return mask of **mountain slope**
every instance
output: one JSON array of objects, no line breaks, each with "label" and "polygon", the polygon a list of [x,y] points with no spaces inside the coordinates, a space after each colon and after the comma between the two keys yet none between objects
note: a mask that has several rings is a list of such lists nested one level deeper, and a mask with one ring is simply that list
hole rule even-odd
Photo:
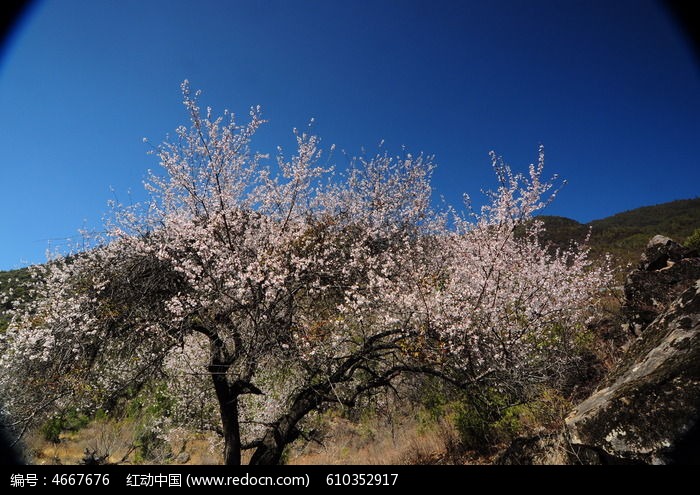
[{"label": "mountain slope", "polygon": [[544,216],[539,217],[545,224],[547,231],[545,239],[559,245],[566,245],[571,240],[582,241],[590,230],[590,242],[594,254],[611,253],[617,261],[624,264],[636,262],[650,238],[658,234],[667,236],[681,243],[696,229],[700,228],[700,197],[692,199],[678,200],[657,205],[647,206],[619,213],[606,218],[583,224],[564,217]]}]

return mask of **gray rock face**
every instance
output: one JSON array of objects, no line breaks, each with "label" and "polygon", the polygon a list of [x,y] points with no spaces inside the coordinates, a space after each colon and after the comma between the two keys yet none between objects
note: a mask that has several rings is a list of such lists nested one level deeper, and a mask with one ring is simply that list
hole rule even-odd
[{"label": "gray rock face", "polygon": [[644,330],[642,337],[632,344],[615,370],[592,395],[578,405],[566,419],[566,436],[570,444],[579,455],[579,463],[700,463],[700,279],[690,287]]},{"label": "gray rock face", "polygon": [[639,336],[649,324],[665,310],[671,302],[692,285],[700,276],[700,260],[696,253],[684,247],[667,237],[657,235],[650,240],[637,268],[630,273],[625,284],[624,290],[625,300],[622,311],[634,335]]},{"label": "gray rock face", "polygon": [[649,243],[638,267],[629,275],[625,288],[623,314],[638,336],[630,345],[611,374],[601,382],[596,391],[583,401],[567,416],[563,430],[558,433],[517,440],[497,461],[506,464],[560,463],[571,464],[618,464],[629,463],[660,464],[675,463],[700,464],[700,260],[697,251],[691,251],[663,236],[655,236]]}]

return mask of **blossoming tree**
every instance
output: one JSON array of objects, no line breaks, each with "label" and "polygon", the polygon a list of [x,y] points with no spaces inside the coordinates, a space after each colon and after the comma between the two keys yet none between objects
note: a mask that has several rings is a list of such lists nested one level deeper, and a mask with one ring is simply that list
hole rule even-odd
[{"label": "blossoming tree", "polygon": [[533,216],[555,198],[554,180],[543,180],[544,153],[541,147],[538,164],[530,166],[528,175],[514,174],[501,158],[491,154],[499,185],[497,191],[489,193],[490,200],[477,215],[455,216],[455,229],[442,239],[449,254],[443,285],[435,292],[433,318],[440,330],[440,342],[448,348],[455,371],[473,379],[479,377],[481,381],[521,399],[531,385],[544,383],[560,385],[579,362],[581,345],[586,334],[586,324],[594,317],[597,305],[605,291],[610,288],[612,269],[609,259],[591,260],[587,246],[574,243],[565,248],[549,246],[542,242],[544,223]]},{"label": "blossoming tree", "polygon": [[288,159],[279,151],[274,169],[265,165],[266,157],[250,151],[251,138],[263,122],[258,108],[251,109],[249,123],[240,127],[229,113],[215,119],[209,108],[203,113],[185,81],[182,94],[192,125],[177,128],[176,139],[154,149],[165,174],[151,174],[146,184],[151,198],[146,204],[117,209],[107,234],[95,248],[36,267],[35,302],[17,311],[3,339],[2,382],[6,406],[19,424],[28,425],[60,407],[109,408],[155,379],[165,382],[175,405],[168,418],[172,424],[194,424],[221,432],[226,464],[240,464],[243,450],[252,449],[251,464],[279,463],[285,446],[297,438],[304,419],[327,403],[354,404],[359,397],[390,385],[404,373],[429,373],[461,386],[497,379],[510,384],[542,379],[565,369],[573,339],[608,272],[591,266],[585,248],[550,253],[536,239],[542,224],[530,220],[551,184],[541,181],[542,165],[531,168],[529,181],[512,174],[502,162],[494,161],[502,186],[474,222],[459,216],[451,223],[430,208],[432,159],[423,155],[394,157],[384,154],[355,160],[346,172],[336,175],[322,164],[318,137],[295,130],[297,152]]},{"label": "blossoming tree", "polygon": [[[248,125],[240,127],[228,115],[213,120],[209,110],[204,117],[186,83],[182,88],[193,125],[177,129],[177,140],[156,149],[166,175],[152,175],[147,185],[153,199],[146,205],[120,209],[101,247],[45,265],[36,305],[16,318],[6,337],[10,345],[3,362],[12,375],[7,381],[9,406],[35,414],[50,406],[77,404],[87,407],[103,407],[120,394],[155,377],[172,381],[186,396],[201,379],[209,382],[218,403],[226,463],[239,464],[243,447],[255,448],[252,463],[278,462],[285,445],[296,437],[298,422],[326,401],[351,403],[362,393],[388,384],[403,353],[399,343],[411,333],[410,315],[394,314],[374,296],[387,281],[396,277],[413,240],[428,228],[431,162],[422,156],[397,159],[384,155],[356,162],[341,185],[326,181],[328,171],[319,166],[318,138],[297,132],[297,153],[288,160],[279,155],[276,175],[260,164],[262,158],[248,149],[251,137],[262,121],[256,108]],[[23,407],[25,380],[48,380],[54,388],[39,407]],[[241,419],[252,411],[260,412],[242,431]]]}]

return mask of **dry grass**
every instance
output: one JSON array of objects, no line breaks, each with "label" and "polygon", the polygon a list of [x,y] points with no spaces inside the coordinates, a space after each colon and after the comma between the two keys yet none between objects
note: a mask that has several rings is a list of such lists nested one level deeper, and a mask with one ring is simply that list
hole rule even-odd
[{"label": "dry grass", "polygon": [[463,462],[459,455],[458,436],[453,426],[446,421],[439,421],[434,424],[424,425],[414,418],[407,418],[391,421],[378,417],[356,423],[340,417],[336,417],[330,420],[326,437],[322,443],[309,442],[300,447],[292,448],[288,460],[288,464],[314,465],[363,464],[373,465],[384,464],[450,464]]},{"label": "dry grass", "polygon": [[138,428],[136,422],[126,421],[96,420],[77,432],[65,432],[60,435],[60,442],[56,443],[45,440],[40,433],[34,432],[27,437],[25,444],[32,464],[58,464],[71,465],[82,464],[87,451],[92,452],[98,457],[106,456],[104,461],[111,464],[184,464],[205,465],[222,463],[221,449],[213,434],[207,435],[189,432],[180,432],[170,437],[168,442],[150,452],[147,460],[141,457],[137,448]]},{"label": "dry grass", "polygon": [[77,432],[65,432],[60,435],[60,442],[55,443],[44,440],[39,434],[32,435],[27,441],[28,448],[36,464],[81,464],[87,452],[92,452],[98,457],[106,456],[106,461],[110,463],[127,463],[134,453],[136,437],[134,424],[126,422],[117,422],[105,420],[96,420]]},{"label": "dry grass", "polygon": [[[298,441],[289,448],[286,460],[288,464],[312,465],[365,464],[458,464],[487,462],[479,458],[468,459],[460,447],[459,436],[451,421],[445,418],[434,421],[421,421],[418,415],[396,417],[374,416],[357,421],[351,421],[337,414],[329,414],[324,420],[325,435],[322,441]],[[181,430],[172,431],[166,444],[151,452],[149,458],[143,459],[137,448],[138,428],[136,422],[126,421],[96,420],[77,432],[68,432],[61,434],[59,443],[47,442],[38,432],[28,437],[26,443],[32,461],[37,464],[82,464],[86,449],[98,456],[107,455],[106,462],[124,464],[185,464],[202,465],[222,463],[222,444],[215,434],[204,434]],[[244,451],[243,462],[247,461],[252,454]]]}]

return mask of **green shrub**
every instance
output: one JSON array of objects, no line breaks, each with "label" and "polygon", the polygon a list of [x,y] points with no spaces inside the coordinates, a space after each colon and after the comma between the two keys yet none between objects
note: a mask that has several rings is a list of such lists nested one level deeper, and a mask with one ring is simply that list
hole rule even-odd
[{"label": "green shrub", "polygon": [[699,251],[700,251],[700,228],[699,228],[694,230],[694,231],[691,235],[687,237],[684,243],[685,247]]},{"label": "green shrub", "polygon": [[89,416],[74,410],[72,410],[62,415],[53,417],[44,423],[41,428],[41,432],[46,440],[55,443],[60,443],[60,434],[66,431],[77,431],[83,428],[89,423],[91,418]]},{"label": "green shrub", "polygon": [[136,449],[134,455],[134,462],[138,464],[146,462],[151,462],[164,463],[172,457],[172,452],[168,443],[162,438],[153,429],[142,427],[139,432],[135,443]]},{"label": "green shrub", "polygon": [[455,425],[459,433],[461,442],[465,448],[484,453],[491,451],[495,446],[504,441],[507,435],[499,424],[508,408],[506,396],[492,389],[488,389],[482,393],[468,397],[458,405],[455,417]]},{"label": "green shrub", "polygon": [[457,406],[455,417],[455,424],[464,448],[484,453],[491,453],[499,446],[510,442],[520,436],[527,436],[542,428],[552,429],[558,426],[571,404],[554,390],[545,388],[531,401],[523,403],[513,403],[509,395],[490,389],[466,399]]}]

